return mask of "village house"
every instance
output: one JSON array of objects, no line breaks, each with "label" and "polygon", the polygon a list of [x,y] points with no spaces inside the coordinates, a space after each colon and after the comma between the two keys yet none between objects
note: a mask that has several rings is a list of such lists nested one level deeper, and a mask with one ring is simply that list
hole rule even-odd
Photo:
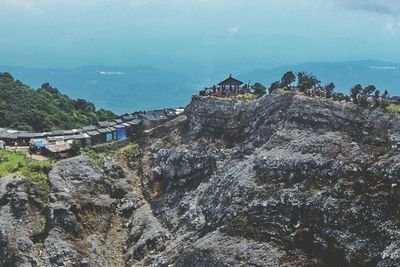
[{"label": "village house", "polygon": [[175,117],[184,111],[184,109],[163,109],[144,112],[139,112],[131,114],[127,114],[117,119],[110,121],[102,121],[98,122],[94,125],[86,126],[81,129],[63,130],[56,130],[51,132],[35,133],[0,128],[0,144],[6,146],[29,146],[31,152],[46,155],[59,157],[69,153],[74,142],[78,142],[82,147],[93,146],[108,142],[125,140],[130,137],[139,135],[145,129],[157,126],[159,124]]},{"label": "village house", "polygon": [[132,121],[138,118],[137,117],[137,116],[126,114],[128,115],[125,115],[121,117],[124,122],[127,122]]},{"label": "village house", "polygon": [[43,138],[43,133],[35,133],[21,132],[17,134],[17,141],[18,145],[23,146],[28,146],[31,139],[38,138]]},{"label": "village house", "polygon": [[4,141],[7,146],[10,146],[19,145],[17,139],[18,141],[18,137],[21,132],[21,131],[12,130],[8,129],[6,129],[0,132],[0,140]]},{"label": "village house", "polygon": [[153,127],[160,123],[172,118],[176,117],[179,113],[174,109],[163,109],[161,110],[157,110],[149,111],[138,114],[138,119],[142,120],[142,123],[144,128],[148,128]]},{"label": "village house", "polygon": [[104,121],[99,121],[101,122],[97,122],[97,126],[101,128],[105,128],[113,126],[117,124],[116,122]]},{"label": "village house", "polygon": [[127,134],[130,136],[132,136],[139,132],[143,130],[143,121],[139,119],[135,119],[127,122],[130,126]]},{"label": "village house", "polygon": [[126,126],[125,126],[121,124],[117,124],[119,125],[115,125],[114,128],[116,128],[116,140],[119,141],[127,139],[127,135]]},{"label": "village house", "polygon": [[95,130],[89,131],[84,132],[90,137],[89,146],[92,146],[97,145],[103,143],[103,141],[102,137],[100,133],[96,128]]},{"label": "village house", "polygon": [[81,129],[85,132],[90,131],[95,131],[97,129],[96,126],[90,125],[91,126],[86,126]]},{"label": "village house", "polygon": [[99,132],[103,143],[106,142],[110,142],[114,140],[113,134],[112,130],[107,127],[108,128],[99,128],[98,131]]}]

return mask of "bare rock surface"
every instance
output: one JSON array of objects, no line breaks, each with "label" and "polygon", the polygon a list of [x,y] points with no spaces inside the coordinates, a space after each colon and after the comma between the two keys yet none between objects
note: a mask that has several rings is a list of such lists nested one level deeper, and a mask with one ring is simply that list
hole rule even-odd
[{"label": "bare rock surface", "polygon": [[290,92],[279,91],[252,102],[245,102],[207,97],[194,97],[183,115],[160,126],[145,132],[139,141],[140,153],[134,157],[107,157],[101,167],[95,166],[87,157],[78,157],[58,162],[48,176],[50,190],[47,203],[38,185],[22,177],[12,176],[0,178],[0,266],[378,266],[383,267],[400,266],[400,152],[396,146],[400,130],[400,117],[380,110],[364,110],[353,104],[306,97]]}]

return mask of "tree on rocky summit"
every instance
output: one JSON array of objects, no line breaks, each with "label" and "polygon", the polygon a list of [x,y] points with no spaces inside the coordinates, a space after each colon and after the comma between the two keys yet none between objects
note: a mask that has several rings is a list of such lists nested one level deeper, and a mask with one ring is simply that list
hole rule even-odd
[{"label": "tree on rocky summit", "polygon": [[295,82],[296,78],[295,74],[291,71],[290,71],[288,72],[287,72],[282,76],[281,81],[281,86],[283,87],[287,87],[291,85],[291,84]]},{"label": "tree on rocky summit", "polygon": [[380,90],[375,90],[374,97],[373,95],[374,102],[374,106],[375,108],[379,106],[380,106],[380,98],[379,100],[380,96]]},{"label": "tree on rocky summit", "polygon": [[263,84],[256,82],[253,86],[254,94],[258,96],[259,97],[260,97],[266,94],[266,88]]},{"label": "tree on rocky summit", "polygon": [[272,92],[277,90],[280,86],[280,82],[278,81],[276,81],[272,83],[268,89],[269,94],[273,93]]},{"label": "tree on rocky summit", "polygon": [[350,95],[352,99],[352,101],[356,104],[358,104],[359,100],[358,102],[358,97],[360,93],[361,93],[363,89],[361,85],[359,84],[356,85],[352,88],[350,90]]},{"label": "tree on rocky summit", "polygon": [[366,107],[368,106],[368,98],[375,92],[376,88],[374,85],[369,85],[362,90],[361,91],[358,97],[358,101],[361,106]]},{"label": "tree on rocky summit", "polygon": [[376,87],[374,85],[370,85],[366,87],[365,87],[363,91],[363,94],[367,96],[371,96],[376,90]]},{"label": "tree on rocky summit", "polygon": [[366,107],[368,106],[368,99],[371,95],[371,94],[375,92],[376,88],[374,85],[369,85],[362,90],[359,95],[359,102],[361,106]]},{"label": "tree on rocky summit", "polygon": [[320,82],[317,78],[317,77],[311,74],[308,74],[304,72],[299,72],[298,75],[298,88],[300,92],[305,92],[308,90],[310,90],[316,87]]},{"label": "tree on rocky summit", "polygon": [[336,87],[334,83],[330,82],[332,83],[330,83],[324,87],[324,89],[326,93],[326,98],[332,98],[335,87]]},{"label": "tree on rocky summit", "polygon": [[376,96],[374,97],[378,99],[380,95],[380,90],[376,90],[374,95]]},{"label": "tree on rocky summit", "polygon": [[383,96],[382,94],[382,98],[385,100],[388,100],[389,96],[389,94],[387,90],[385,90]]}]

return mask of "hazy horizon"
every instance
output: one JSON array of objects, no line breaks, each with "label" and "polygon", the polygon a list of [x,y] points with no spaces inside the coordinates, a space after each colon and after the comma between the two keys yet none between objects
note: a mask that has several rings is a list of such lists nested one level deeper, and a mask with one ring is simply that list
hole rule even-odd
[{"label": "hazy horizon", "polygon": [[[377,85],[380,90],[388,89],[393,94],[400,94],[400,52],[400,1],[390,0],[313,0],[308,1],[280,0],[213,0],[122,0],[118,1],[104,0],[0,0],[0,71],[14,70],[13,74],[24,82],[35,87],[45,82],[49,82],[73,98],[81,97],[94,102],[97,106],[111,109],[120,113],[127,111],[185,105],[192,95],[204,86],[210,85],[223,79],[231,73],[244,81],[261,81],[267,86],[288,70],[313,72],[325,83],[332,81],[337,85],[337,91],[345,92],[356,83]],[[101,71],[115,72],[117,68],[147,66],[155,69],[145,71],[142,67],[127,71],[127,75],[101,75]],[[93,67],[90,71],[74,71],[75,68]],[[336,63],[355,62],[355,64],[318,64],[327,62]],[[41,69],[73,70],[69,71],[36,71]],[[33,71],[18,71],[16,67],[33,69]],[[383,64],[368,64],[369,60],[383,62]],[[396,68],[390,67],[391,63],[396,63]],[[367,64],[357,64],[363,60]],[[114,99],[108,97],[112,92]]]},{"label": "hazy horizon", "polygon": [[325,0],[312,0],[305,3],[292,0],[275,1],[261,0],[244,1],[208,0],[173,0],[169,1],[155,0],[88,1],[68,0],[0,0],[0,22],[3,26],[0,35],[0,65],[53,68],[68,68],[97,65],[110,66],[128,66],[145,65],[178,71],[190,68],[209,68],[210,73],[217,68],[223,71],[245,72],[260,68],[299,64],[310,62],[332,62],[365,60],[369,59],[396,62],[400,62],[400,52],[397,48],[400,44],[400,3],[392,0],[377,1]]}]

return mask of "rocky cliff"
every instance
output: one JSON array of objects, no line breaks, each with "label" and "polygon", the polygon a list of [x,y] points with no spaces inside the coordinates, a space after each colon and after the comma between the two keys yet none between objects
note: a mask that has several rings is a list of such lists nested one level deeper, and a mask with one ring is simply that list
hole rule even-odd
[{"label": "rocky cliff", "polygon": [[400,152],[397,148],[400,134],[400,117],[377,110],[364,110],[355,105],[305,97],[289,92],[280,91],[270,96],[265,96],[254,102],[241,102],[210,97],[194,97],[185,114],[145,133],[139,142],[141,153],[134,153],[125,148],[105,158],[102,166],[96,166],[85,156],[58,162],[49,175],[50,192],[41,192],[39,186],[21,177],[12,176],[0,178],[0,266],[382,266],[400,266],[400,217],[399,202]]}]

